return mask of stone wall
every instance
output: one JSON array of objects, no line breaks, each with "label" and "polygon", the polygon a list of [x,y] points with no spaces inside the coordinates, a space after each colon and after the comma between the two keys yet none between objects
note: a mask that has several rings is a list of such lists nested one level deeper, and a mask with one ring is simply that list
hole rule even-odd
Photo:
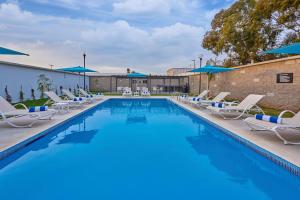
[{"label": "stone wall", "polygon": [[[289,109],[295,111],[300,111],[300,55],[287,58],[269,61],[236,67],[234,71],[214,75],[209,83],[210,91],[210,95],[214,96],[222,91],[232,92],[230,98],[242,100],[244,98],[249,94],[261,94],[266,95],[260,103],[262,106],[280,109]],[[190,78],[190,93],[199,94],[199,75],[192,75]],[[277,73],[293,73],[293,83],[277,83]],[[201,91],[207,88],[207,76],[204,74],[201,75]]]}]

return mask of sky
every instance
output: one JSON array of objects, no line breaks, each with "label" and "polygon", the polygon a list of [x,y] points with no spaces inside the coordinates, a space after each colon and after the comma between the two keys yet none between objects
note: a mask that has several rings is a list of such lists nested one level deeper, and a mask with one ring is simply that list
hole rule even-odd
[{"label": "sky", "polygon": [[199,63],[198,56],[202,54],[204,60],[215,57],[212,53],[201,48],[201,42],[205,32],[209,30],[211,21],[216,13],[222,9],[230,6],[235,0],[101,0],[0,0],[0,46],[17,50],[30,54],[30,56],[1,56],[0,60],[29,64],[48,68],[52,65],[57,68],[83,65],[83,52],[87,53],[86,62],[88,67],[102,73],[125,73],[127,68],[143,73],[164,74],[169,67],[188,67],[193,64],[192,60],[196,58],[198,67]]}]

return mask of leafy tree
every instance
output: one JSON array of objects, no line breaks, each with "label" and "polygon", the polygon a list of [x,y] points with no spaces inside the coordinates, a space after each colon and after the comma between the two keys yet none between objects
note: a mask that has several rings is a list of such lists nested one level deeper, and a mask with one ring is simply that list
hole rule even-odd
[{"label": "leafy tree", "polygon": [[127,68],[127,74],[130,74],[131,71],[130,68]]},{"label": "leafy tree", "polygon": [[217,59],[213,59],[211,58],[206,61],[206,65],[214,65],[212,66],[217,65],[216,60]]},{"label": "leafy tree", "polygon": [[40,98],[44,98],[44,91],[46,91],[50,90],[51,86],[51,82],[49,78],[45,76],[47,75],[44,74],[40,74],[38,77],[37,83],[38,87],[38,91],[39,90],[41,94],[40,93]]},{"label": "leafy tree", "polygon": [[[216,14],[211,23],[211,29],[206,33],[202,42],[202,46],[217,55],[224,54],[228,55],[224,62],[224,66],[246,64],[255,61],[261,61],[264,59],[271,59],[277,56],[270,55],[263,57],[259,56],[258,52],[275,47],[278,43],[295,41],[295,39],[299,38],[299,20],[299,10],[300,0],[284,0],[280,1],[276,0],[237,0],[231,7]],[[279,40],[287,30],[294,31],[291,35],[286,34],[287,39],[279,42]]]},{"label": "leafy tree", "polygon": [[289,33],[284,36],[286,37],[283,41],[283,45],[287,41],[292,42],[299,41],[300,39],[300,0],[267,0],[269,1],[263,0],[261,0],[257,2],[256,9],[256,14],[261,16],[262,19],[274,24],[274,26],[281,30],[282,31],[287,32]]}]

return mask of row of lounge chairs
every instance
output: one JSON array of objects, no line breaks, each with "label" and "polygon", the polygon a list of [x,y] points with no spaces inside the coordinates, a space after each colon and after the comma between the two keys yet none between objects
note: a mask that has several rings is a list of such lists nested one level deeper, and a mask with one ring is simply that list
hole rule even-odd
[{"label": "row of lounge chairs", "polygon": [[128,87],[124,87],[126,88],[123,88],[123,91],[122,96],[126,97],[130,97],[135,96],[135,97],[140,96],[147,97],[151,96],[150,92],[149,92],[148,88],[144,87],[142,87],[140,91],[137,91],[133,93],[131,90],[132,89]]},{"label": "row of lounge chairs", "polygon": [[[209,100],[207,98],[209,91],[205,90],[200,94],[196,97],[190,97],[187,95],[182,95],[178,97],[178,100],[196,107],[208,109],[212,114],[220,115],[223,119],[236,119],[245,118],[243,121],[254,131],[270,131],[274,133],[278,138],[282,140],[284,144],[300,144],[300,142],[293,142],[286,140],[280,132],[280,130],[285,129],[300,129],[300,111],[297,113],[287,110],[280,113],[279,116],[269,116],[265,115],[264,111],[258,106],[258,102],[264,98],[264,95],[250,94],[245,99],[240,102],[232,101],[234,102],[229,102],[225,101],[225,98],[230,95],[230,92],[222,92],[217,95],[213,99]],[[284,114],[288,113],[288,112],[293,114],[293,118],[284,118]]]},{"label": "row of lounge chairs", "polygon": [[[77,97],[72,93],[68,90],[62,90],[67,97],[63,99],[54,92],[48,91],[43,93],[48,96],[49,100],[42,106],[37,106],[28,108],[25,104],[19,103],[14,105],[14,106],[10,104],[7,100],[0,96],[0,116],[3,121],[13,127],[18,128],[32,127],[36,123],[40,120],[51,120],[55,114],[69,112],[70,107],[75,109],[82,108],[84,104],[91,103],[95,101],[100,100],[104,97],[102,94],[93,95],[89,93],[82,89],[79,89],[79,96]],[[19,125],[15,123],[14,119],[19,118],[26,118],[31,122],[25,125]],[[48,109],[48,104],[52,104],[52,109]],[[16,109],[17,105],[23,107],[23,109]]]}]

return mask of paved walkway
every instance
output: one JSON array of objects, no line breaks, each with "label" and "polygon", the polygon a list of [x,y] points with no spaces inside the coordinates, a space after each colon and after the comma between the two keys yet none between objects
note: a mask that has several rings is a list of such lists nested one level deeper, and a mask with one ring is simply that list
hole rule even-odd
[{"label": "paved walkway", "polygon": [[[224,120],[217,116],[210,114],[207,110],[195,108],[177,101],[176,99],[169,97],[165,97],[185,108],[210,121],[253,143],[286,160],[295,165],[300,167],[300,145],[285,145],[273,134],[269,132],[251,132],[242,120]],[[29,142],[39,137],[43,134],[45,134],[60,124],[71,118],[75,117],[81,113],[92,108],[96,106],[100,103],[110,98],[122,98],[119,96],[115,97],[105,97],[105,99],[99,102],[93,104],[87,105],[82,109],[75,110],[71,110],[69,113],[61,115],[55,115],[54,119],[50,121],[40,121],[31,128],[12,128],[0,121],[0,159],[12,153],[22,147]],[[291,139],[300,141],[300,136],[299,131],[297,137],[287,134],[287,136]],[[153,98],[164,98],[162,97],[150,97]]]}]

